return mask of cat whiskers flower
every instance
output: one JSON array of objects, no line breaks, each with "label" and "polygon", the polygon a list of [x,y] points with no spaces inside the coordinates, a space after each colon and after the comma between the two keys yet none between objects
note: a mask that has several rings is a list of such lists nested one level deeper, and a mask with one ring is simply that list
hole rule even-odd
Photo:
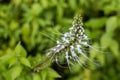
[{"label": "cat whiskers flower", "polygon": [[[82,17],[79,15],[77,15],[74,19],[74,20],[71,27],[70,27],[68,32],[64,33],[62,37],[61,36],[61,40],[57,40],[56,43],[57,45],[51,48],[46,55],[48,59],[47,58],[47,62],[50,62],[51,60],[56,61],[57,64],[61,67],[63,66],[60,63],[61,60],[60,60],[62,56],[62,60],[64,57],[64,60],[65,61],[62,61],[67,63],[69,70],[72,64],[73,66],[74,62],[78,63],[82,66],[83,65],[85,65],[85,63],[80,57],[80,56],[94,63],[84,52],[84,48],[88,47],[89,49],[89,47],[93,48],[88,44],[89,38],[88,39],[87,35],[85,35],[85,31],[83,27]],[[39,64],[36,66],[39,67]]]},{"label": "cat whiskers flower", "polygon": [[[59,59],[59,55],[60,57],[63,53],[64,55],[64,59],[65,59],[67,63],[69,68],[70,68],[70,65],[73,65],[73,62],[76,62],[82,65],[83,64],[85,63],[81,60],[80,61],[79,55],[83,55],[82,56],[90,61],[92,60],[88,58],[83,51],[82,46],[83,48],[85,47],[89,47],[88,40],[89,42],[89,37],[88,39],[87,35],[84,34],[84,30],[85,31],[83,27],[82,17],[79,15],[75,17],[73,23],[72,22],[72,26],[73,27],[69,28],[69,32],[63,33],[65,34],[61,37],[61,41],[57,40],[56,43],[58,44],[54,47],[50,49],[50,50],[51,54],[48,53],[48,55],[46,56],[51,57],[51,55],[52,53],[52,58],[57,58],[56,61],[57,63]],[[58,57],[55,57],[56,56]]]}]

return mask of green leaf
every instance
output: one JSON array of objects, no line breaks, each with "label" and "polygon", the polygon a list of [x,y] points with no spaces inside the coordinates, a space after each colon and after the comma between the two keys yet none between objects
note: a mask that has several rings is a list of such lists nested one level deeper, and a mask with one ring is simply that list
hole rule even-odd
[{"label": "green leaf", "polygon": [[43,70],[40,75],[41,75],[41,80],[47,80],[47,71],[45,70]]},{"label": "green leaf", "polygon": [[98,29],[104,26],[105,23],[107,18],[103,17],[104,18],[95,18],[91,19],[87,22],[84,24],[88,27],[90,27],[94,29]]},{"label": "green leaf", "polygon": [[[4,73],[0,75],[1,77],[3,75],[4,76],[4,80],[13,80],[11,78],[11,74],[10,76],[11,72],[7,71],[4,72]],[[3,80],[3,78],[1,79],[0,77],[0,80]],[[2,72],[2,71],[1,70],[1,72]]]},{"label": "green leaf", "polygon": [[40,14],[42,10],[42,8],[40,4],[38,3],[33,3],[32,5],[31,12],[34,16],[35,14],[35,16]]},{"label": "green leaf", "polygon": [[99,53],[98,55],[97,53],[97,58],[101,65],[105,65],[105,60],[104,53]]},{"label": "green leaf", "polygon": [[74,11],[76,7],[77,6],[76,1],[77,0],[70,0],[68,1],[70,6]]},{"label": "green leaf", "polygon": [[[95,49],[90,48],[90,58],[93,59],[98,55],[98,52],[95,49],[97,49],[98,50],[98,47],[99,47],[98,43],[95,43],[92,45],[93,48],[95,48]],[[97,48],[96,47],[97,47]]]},{"label": "green leaf", "polygon": [[18,58],[14,57],[10,59],[9,62],[9,67],[13,66],[15,63],[16,65],[17,59]]},{"label": "green leaf", "polygon": [[21,64],[22,64],[28,67],[31,67],[31,65],[28,59],[24,57],[21,57],[20,60]]},{"label": "green leaf", "polygon": [[59,5],[57,5],[57,21],[61,21],[61,19],[63,15],[63,10],[61,6]]},{"label": "green leaf", "polygon": [[111,43],[111,38],[109,34],[104,34],[101,38],[100,43],[101,41],[101,45],[104,49],[108,48]]},{"label": "green leaf", "polygon": [[25,49],[21,46],[20,42],[19,42],[16,47],[14,51],[14,53],[18,56],[26,57],[27,53]]},{"label": "green leaf", "polygon": [[120,29],[120,18],[118,18],[118,26]]},{"label": "green leaf", "polygon": [[54,70],[50,68],[48,70],[48,74],[50,77],[57,78],[61,78],[61,76]]},{"label": "green leaf", "polygon": [[43,7],[45,8],[49,7],[47,6],[49,5],[47,0],[40,0]]},{"label": "green leaf", "polygon": [[117,17],[115,16],[113,16],[109,18],[108,19],[106,23],[106,32],[111,35],[117,27]]},{"label": "green leaf", "polygon": [[[40,77],[40,75],[36,74],[33,75],[33,80],[41,80]],[[42,80],[43,80],[43,79],[42,78]]]},{"label": "green leaf", "polygon": [[22,67],[19,65],[16,66],[11,69],[11,76],[12,80],[14,80],[18,77],[19,77],[22,71]]},{"label": "green leaf", "polygon": [[112,51],[116,58],[119,58],[119,43],[117,41],[113,40],[112,39],[110,46],[110,50]]},{"label": "green leaf", "polygon": [[18,24],[15,20],[11,20],[9,27],[10,30],[13,31],[18,27]]},{"label": "green leaf", "polygon": [[13,54],[5,54],[5,55],[0,57],[0,64],[9,62],[9,61],[13,56]]},{"label": "green leaf", "polygon": [[30,29],[30,24],[26,23],[24,25],[23,23],[22,30],[22,36],[25,37],[23,36],[28,37],[29,36],[31,32]]}]

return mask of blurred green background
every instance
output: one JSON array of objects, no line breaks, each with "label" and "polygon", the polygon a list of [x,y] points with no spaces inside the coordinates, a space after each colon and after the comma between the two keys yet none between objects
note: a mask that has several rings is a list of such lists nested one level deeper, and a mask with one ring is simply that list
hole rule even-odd
[{"label": "blurred green background", "polygon": [[[120,24],[120,0],[0,0],[0,80],[120,80]],[[56,45],[56,40],[60,39],[61,35],[59,34],[64,33],[72,26],[73,17],[78,13],[79,13],[83,16],[84,27],[86,31],[86,35],[91,38],[91,44],[94,48],[95,49],[90,49],[89,53],[89,58],[97,60],[97,61],[100,65],[101,66],[96,66],[96,65],[90,62],[88,62],[89,66],[88,67],[83,69],[82,67],[77,64],[71,68],[71,72],[68,71],[70,70],[65,68],[61,68],[55,63],[54,63],[48,68],[43,70],[38,73],[33,73],[29,71],[30,69],[38,63],[43,62],[45,59],[45,54],[48,49]],[[94,50],[96,49],[100,51],[98,51]],[[20,44],[19,42],[21,42],[21,46]]]}]

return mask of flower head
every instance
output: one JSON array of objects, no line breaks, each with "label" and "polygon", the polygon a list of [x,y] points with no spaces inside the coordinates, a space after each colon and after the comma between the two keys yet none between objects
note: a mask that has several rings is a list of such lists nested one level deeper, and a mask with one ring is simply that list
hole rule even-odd
[{"label": "flower head", "polygon": [[80,63],[81,62],[79,58],[79,55],[81,55],[86,58],[89,59],[83,52],[84,52],[83,48],[85,47],[89,47],[88,40],[90,39],[87,37],[88,36],[84,34],[84,30],[85,31],[83,27],[82,17],[79,15],[75,17],[73,23],[72,22],[72,26],[73,27],[69,28],[69,32],[64,33],[64,34],[61,39],[61,41],[57,41],[56,40],[57,44],[55,47],[51,48],[49,52],[50,54],[46,56],[53,58],[54,58],[58,61],[59,60],[59,56],[62,54],[64,54],[64,57],[69,67],[71,65],[73,61],[76,62]]}]

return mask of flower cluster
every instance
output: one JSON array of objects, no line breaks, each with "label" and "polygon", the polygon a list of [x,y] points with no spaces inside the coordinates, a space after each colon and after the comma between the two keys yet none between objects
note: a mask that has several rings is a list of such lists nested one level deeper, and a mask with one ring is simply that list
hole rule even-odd
[{"label": "flower cluster", "polygon": [[37,72],[35,71],[37,71],[38,73],[41,68],[41,66],[45,64],[49,65],[48,61],[49,63],[51,59],[56,61],[56,62],[59,66],[59,63],[61,55],[65,55],[63,56],[68,65],[69,69],[71,64],[72,66],[74,61],[75,62],[76,62],[80,64],[81,66],[84,62],[81,60],[80,59],[79,55],[80,57],[80,55],[84,57],[86,59],[92,62],[92,60],[88,58],[84,52],[86,50],[83,50],[87,47],[93,48],[88,44],[89,38],[85,35],[84,31],[85,31],[83,27],[82,17],[79,15],[77,15],[74,19],[73,24],[72,22],[72,26],[73,27],[69,28],[69,32],[63,33],[65,34],[61,37],[61,41],[58,40],[56,41],[57,45],[49,50],[47,54],[47,58],[49,58],[42,64],[41,63],[37,65],[33,68],[33,71]]},{"label": "flower cluster", "polygon": [[72,61],[74,61],[80,63],[81,63],[81,61],[79,57],[79,55],[81,55],[86,58],[89,59],[84,53],[83,48],[85,47],[89,47],[88,41],[89,39],[84,33],[83,23],[82,21],[82,17],[79,15],[78,15],[74,18],[74,22],[73,20],[72,26],[69,30],[69,32],[67,32],[62,36],[61,41],[56,41],[57,45],[55,47],[51,48],[49,52],[47,54],[48,57],[54,58],[57,63],[59,60],[59,58],[58,57],[62,54],[64,54],[64,57],[68,65],[68,67],[73,64]]}]

